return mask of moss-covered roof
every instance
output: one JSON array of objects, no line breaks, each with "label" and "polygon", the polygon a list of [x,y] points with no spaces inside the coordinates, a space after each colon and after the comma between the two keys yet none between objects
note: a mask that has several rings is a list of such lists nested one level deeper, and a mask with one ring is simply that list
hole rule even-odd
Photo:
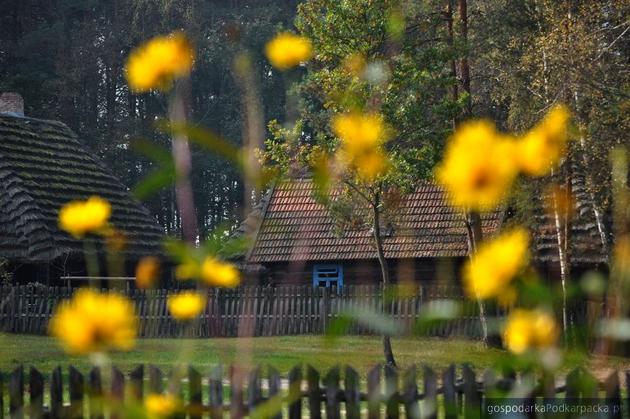
[{"label": "moss-covered roof", "polygon": [[0,115],[0,257],[15,260],[34,262],[50,261],[62,256],[83,251],[83,244],[57,227],[58,210],[67,202],[78,199],[85,199],[92,195],[98,195],[108,200],[112,206],[112,225],[125,233],[127,240],[127,256],[133,259],[141,256],[158,252],[163,231],[145,207],[132,198],[127,188],[100,163],[67,126],[59,122]]}]

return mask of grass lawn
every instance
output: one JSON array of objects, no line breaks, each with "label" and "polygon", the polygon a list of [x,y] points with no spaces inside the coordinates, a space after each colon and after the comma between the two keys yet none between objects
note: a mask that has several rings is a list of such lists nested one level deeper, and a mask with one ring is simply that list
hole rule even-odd
[{"label": "grass lawn", "polygon": [[[148,339],[140,340],[135,350],[127,353],[117,353],[112,356],[114,363],[126,372],[140,364],[154,364],[168,370],[177,360],[185,360],[206,375],[218,362],[226,365],[236,361],[241,364],[271,365],[286,374],[292,366],[300,363],[313,365],[321,371],[336,365],[351,364],[364,377],[369,368],[383,360],[380,337],[341,337],[333,345],[320,336],[286,336],[282,337],[260,337],[247,339],[229,338],[199,339]],[[399,365],[404,368],[414,364],[426,364],[440,369],[451,363],[461,364],[469,361],[477,370],[492,366],[507,355],[504,351],[486,348],[479,342],[466,340],[416,337],[393,339],[393,347]],[[21,364],[38,368],[46,375],[57,365],[65,366],[71,363],[84,371],[90,366],[90,360],[84,357],[67,357],[52,337],[0,334],[0,371],[6,372]],[[597,361],[596,368],[616,367],[630,368],[630,359],[611,357]],[[590,362],[581,355],[569,353],[564,362],[565,370]]]}]

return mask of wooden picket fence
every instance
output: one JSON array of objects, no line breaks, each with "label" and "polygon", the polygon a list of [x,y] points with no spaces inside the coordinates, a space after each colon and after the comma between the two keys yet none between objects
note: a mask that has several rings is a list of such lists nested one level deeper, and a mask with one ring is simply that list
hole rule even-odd
[{"label": "wooden picket fence", "polygon": [[[207,289],[207,305],[197,320],[192,324],[183,324],[174,320],[168,313],[166,302],[169,294],[177,290],[137,290],[122,291],[134,302],[140,322],[139,336],[152,338],[194,337],[274,336],[281,335],[323,334],[332,322],[352,310],[366,312],[383,313],[383,288],[379,286],[346,286],[339,292],[305,286],[291,286],[271,287],[246,286],[234,289]],[[462,291],[460,287],[431,284],[419,286],[414,291],[392,296],[386,310],[402,331],[409,332],[415,327],[428,303],[439,304],[446,300],[455,300],[461,303],[462,311],[456,319],[438,322],[423,330],[424,334],[431,336],[461,336],[475,338],[481,334],[476,304],[463,298]],[[70,297],[75,290],[71,288],[36,286],[0,287],[0,330],[14,333],[45,334],[49,320],[57,304]],[[369,324],[353,321],[348,326],[347,334],[369,334],[373,332]],[[384,290],[388,296],[390,290]]]},{"label": "wooden picket fence", "polygon": [[[468,364],[458,368],[452,365],[440,372],[427,366],[420,369],[413,367],[401,373],[395,369],[378,365],[369,371],[365,380],[351,367],[334,367],[323,376],[316,368],[295,366],[284,379],[274,368],[260,369],[244,374],[233,368],[224,372],[219,365],[207,377],[192,367],[167,374],[153,366],[139,366],[127,375],[114,367],[106,371],[95,367],[86,374],[71,366],[65,378],[60,367],[53,370],[49,380],[37,369],[31,367],[27,378],[23,366],[8,374],[0,374],[0,418],[7,414],[12,418],[82,418],[126,417],[124,409],[139,408],[148,394],[167,392],[181,399],[180,417],[217,419],[226,417],[289,418],[370,418],[476,418],[485,417],[489,406],[514,389],[525,389],[517,400],[509,400],[522,408],[528,408],[532,411],[519,417],[558,417],[536,412],[535,405],[563,403],[576,409],[597,403],[601,409],[609,408],[608,414],[584,415],[563,414],[559,417],[597,417],[616,418],[628,417],[627,400],[623,400],[618,371],[600,383],[583,369],[576,369],[564,377],[508,372],[499,375],[490,369],[479,375]],[[627,388],[630,375],[628,370],[625,374]],[[624,388],[626,395],[630,389]]]}]

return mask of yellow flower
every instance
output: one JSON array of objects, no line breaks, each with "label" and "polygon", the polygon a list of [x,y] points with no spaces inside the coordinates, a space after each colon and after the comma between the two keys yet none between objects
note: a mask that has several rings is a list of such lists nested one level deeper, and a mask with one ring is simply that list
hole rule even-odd
[{"label": "yellow flower", "polygon": [[506,304],[513,302],[513,293],[510,289],[510,281],[528,264],[528,247],[529,241],[528,234],[522,227],[512,231],[504,233],[491,241],[482,244],[475,255],[465,265],[463,269],[463,280],[467,294],[472,298],[484,299],[497,297]]},{"label": "yellow flower", "polygon": [[188,260],[178,266],[175,273],[176,278],[180,280],[187,280],[195,278],[200,279],[211,286],[231,288],[238,286],[240,282],[240,273],[236,267],[230,263],[224,262],[212,256],[208,256],[200,263],[192,259]]},{"label": "yellow flower", "polygon": [[546,311],[538,310],[515,309],[510,314],[508,318],[504,329],[503,336],[505,346],[511,351],[517,354],[521,354],[530,349],[538,349],[551,347],[555,344],[559,335],[559,329],[553,316]]},{"label": "yellow flower", "polygon": [[177,412],[180,408],[180,400],[169,394],[160,394],[154,393],[147,396],[144,401],[145,410],[149,419],[165,418],[170,416]]},{"label": "yellow flower", "polygon": [[350,113],[335,116],[332,121],[332,129],[334,133],[341,141],[339,152],[339,157],[344,163],[357,172],[360,178],[369,181],[384,173],[388,167],[388,161],[383,149],[383,145],[389,136],[389,131],[381,115],[377,114],[370,114]]},{"label": "yellow flower", "polygon": [[137,320],[132,302],[123,296],[113,293],[101,293],[88,289],[83,289],[76,292],[71,300],[62,303],[56,308],[49,327],[51,334],[61,340],[66,351],[75,354],[85,354],[113,349],[120,350],[129,350],[134,347],[137,330]]},{"label": "yellow flower", "polygon": [[212,257],[206,257],[201,266],[201,279],[209,285],[212,286],[231,288],[238,286],[240,282],[240,274],[237,268],[232,264],[224,262]]},{"label": "yellow flower", "polygon": [[549,173],[553,167],[557,165],[566,151],[568,136],[568,130],[567,126],[570,118],[570,113],[567,107],[562,105],[558,105],[551,109],[544,119],[522,137],[518,142],[518,159],[521,170],[525,173],[532,176],[543,176]]},{"label": "yellow flower", "polygon": [[205,297],[197,292],[191,291],[186,291],[173,295],[169,295],[167,303],[171,315],[178,320],[190,320],[199,315],[204,308],[206,302]]},{"label": "yellow flower", "polygon": [[106,227],[111,214],[111,206],[109,202],[97,196],[93,196],[85,201],[73,201],[68,203],[62,207],[59,213],[59,227],[69,233],[76,238],[82,238],[86,233],[102,231]]},{"label": "yellow flower", "polygon": [[479,211],[487,211],[495,208],[505,196],[518,173],[518,168],[515,162],[515,146],[514,141],[496,131],[493,123],[483,120],[464,123],[458,128],[447,145],[442,163],[436,170],[436,176],[438,181],[448,193],[448,197],[453,205]]},{"label": "yellow flower", "polygon": [[267,43],[265,49],[266,55],[272,65],[280,70],[287,70],[311,58],[313,54],[312,45],[309,39],[287,32],[276,34],[276,37]]},{"label": "yellow flower", "polygon": [[160,263],[159,259],[155,257],[149,256],[141,259],[138,263],[136,267],[136,286],[143,289],[152,288],[154,284],[159,277],[160,271]]},{"label": "yellow flower", "polygon": [[145,92],[156,88],[164,90],[169,88],[174,80],[188,75],[192,67],[195,55],[191,43],[183,33],[178,32],[165,36],[157,36],[134,50],[129,57],[126,67],[126,77],[131,89],[137,92]]}]

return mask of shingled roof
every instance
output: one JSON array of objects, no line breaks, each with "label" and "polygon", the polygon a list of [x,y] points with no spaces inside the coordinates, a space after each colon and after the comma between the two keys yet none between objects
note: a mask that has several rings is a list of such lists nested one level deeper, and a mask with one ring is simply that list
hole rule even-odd
[{"label": "shingled roof", "polygon": [[[604,233],[600,231],[596,214],[596,207],[592,196],[588,190],[584,171],[580,164],[574,160],[571,164],[570,189],[570,200],[572,205],[570,217],[569,259],[572,265],[580,264],[587,266],[607,265],[607,239]],[[535,201],[533,214],[534,227],[533,241],[535,261],[555,264],[559,263],[559,251],[556,221],[553,213],[551,192],[547,191],[541,195],[542,199]],[[566,169],[569,167],[565,164],[557,175],[550,179],[557,183],[563,183]],[[609,228],[610,222],[605,216],[600,215],[599,222],[605,225],[604,229]]]},{"label": "shingled roof", "polygon": [[[298,260],[331,260],[376,259],[372,235],[368,229],[345,230],[339,235],[334,221],[325,206],[317,202],[313,196],[313,184],[308,178],[277,184],[270,193],[260,212],[260,220],[252,247],[247,258],[248,263],[284,262]],[[446,204],[442,190],[433,184],[423,184],[413,193],[406,196],[396,210],[396,217],[391,220],[393,233],[384,237],[384,249],[386,258],[463,257],[468,255],[466,230],[463,215]],[[501,212],[484,215],[483,222],[484,233],[490,235],[497,230],[501,222]]]},{"label": "shingled roof", "polygon": [[142,205],[133,199],[125,186],[102,165],[80,142],[74,132],[62,123],[21,117],[0,115],[0,257],[28,262],[51,261],[61,256],[83,251],[82,243],[57,228],[58,211],[63,204],[76,199],[84,199],[92,195],[99,195],[112,203],[112,224],[127,235],[127,255],[131,258],[158,252],[163,232],[156,221]]}]

